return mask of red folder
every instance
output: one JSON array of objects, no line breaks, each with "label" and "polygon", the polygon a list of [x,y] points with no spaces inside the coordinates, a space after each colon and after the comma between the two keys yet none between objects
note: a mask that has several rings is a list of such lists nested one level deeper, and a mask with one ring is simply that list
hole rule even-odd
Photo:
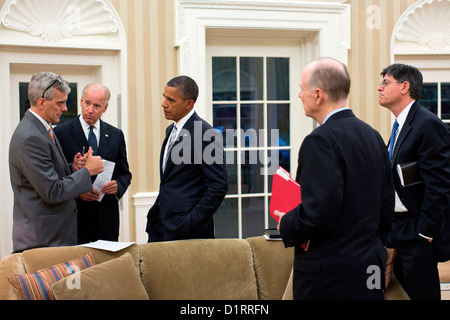
[{"label": "red folder", "polygon": [[[270,205],[270,215],[279,223],[279,219],[274,213],[274,211],[278,211],[282,212],[287,213],[296,208],[301,202],[301,187],[296,181],[292,179],[290,173],[280,166],[277,171],[273,176],[272,193]],[[302,244],[302,248],[306,251],[308,250],[310,240],[308,241]]]},{"label": "red folder", "polygon": [[279,167],[273,177],[272,192],[270,207],[270,214],[278,223],[279,219],[274,213],[275,210],[282,212],[287,213],[297,207],[301,202],[301,187],[296,181],[292,179],[290,173],[281,167]]}]

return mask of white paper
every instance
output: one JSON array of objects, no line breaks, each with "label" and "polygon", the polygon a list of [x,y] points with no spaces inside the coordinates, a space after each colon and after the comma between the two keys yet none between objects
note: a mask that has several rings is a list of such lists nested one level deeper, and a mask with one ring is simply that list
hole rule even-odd
[{"label": "white paper", "polygon": [[405,187],[405,185],[403,175],[402,169],[400,164],[398,164],[397,167],[397,172],[402,186]]},{"label": "white paper", "polygon": [[97,201],[101,202],[105,194],[100,191],[104,185],[105,184],[111,181],[115,166],[115,163],[107,160],[103,160],[104,166],[104,171],[98,175],[96,179],[93,184],[93,189],[94,189],[100,192],[100,195],[98,200]]},{"label": "white paper", "polygon": [[97,240],[99,241],[78,245],[80,246],[104,250],[108,251],[115,252],[122,250],[132,245],[135,242],[117,242],[102,240]]}]

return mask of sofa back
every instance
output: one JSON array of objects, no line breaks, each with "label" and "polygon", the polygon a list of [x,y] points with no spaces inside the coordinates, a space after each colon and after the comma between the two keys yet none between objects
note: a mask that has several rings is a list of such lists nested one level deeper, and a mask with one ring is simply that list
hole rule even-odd
[{"label": "sofa back", "polygon": [[253,266],[253,259],[250,245],[246,240],[232,239],[205,239],[201,240],[189,240],[144,244],[140,245],[141,253],[141,278],[150,300],[231,300],[257,300],[258,296],[256,278]]}]

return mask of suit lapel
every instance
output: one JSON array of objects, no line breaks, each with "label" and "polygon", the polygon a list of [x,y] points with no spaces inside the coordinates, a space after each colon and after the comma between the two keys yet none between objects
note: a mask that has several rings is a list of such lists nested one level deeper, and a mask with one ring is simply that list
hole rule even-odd
[{"label": "suit lapel", "polygon": [[[185,132],[184,135],[189,134],[184,131],[188,131],[192,140],[194,137],[194,133],[193,135],[195,121],[200,121],[198,116],[195,111],[188,120],[180,131],[178,136],[173,145],[172,150],[181,143],[185,144],[187,139],[184,138],[182,139],[179,138],[183,136],[183,131]],[[167,128],[166,133],[166,137],[163,143],[162,150],[161,149],[160,167],[162,180],[170,171],[173,166],[173,163],[171,157],[168,158],[165,170],[162,173],[162,167],[165,147],[172,130],[173,124]]]},{"label": "suit lapel", "polygon": [[89,145],[82,127],[80,121],[79,117],[78,119],[73,120],[72,123],[70,133],[80,150],[82,150],[82,146],[87,147],[87,149],[85,148],[86,153],[88,151]]},{"label": "suit lapel", "polygon": [[99,145],[99,146],[97,154],[100,155],[102,154],[103,150],[108,150],[109,147],[108,146],[110,139],[110,133],[109,126],[105,124],[101,119],[100,121],[100,135],[99,140],[100,138]]},{"label": "suit lapel", "polygon": [[412,128],[411,122],[412,123],[413,122],[418,106],[416,101],[412,106],[409,112],[405,122],[402,128],[399,136],[395,145],[394,150],[392,157],[392,163],[391,161],[392,167],[396,161],[402,146],[410,132]]},{"label": "suit lapel", "polygon": [[41,134],[48,140],[51,146],[51,147],[56,149],[56,154],[59,154],[59,158],[54,160],[58,160],[60,164],[68,175],[71,174],[71,171],[62,151],[62,149],[56,135],[54,136],[55,140],[54,142],[49,133],[45,128],[41,121],[30,112],[28,111],[25,115],[36,127]]}]

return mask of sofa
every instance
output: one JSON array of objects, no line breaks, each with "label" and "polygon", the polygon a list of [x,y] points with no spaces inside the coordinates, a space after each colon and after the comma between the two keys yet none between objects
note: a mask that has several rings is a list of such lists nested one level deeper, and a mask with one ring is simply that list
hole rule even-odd
[{"label": "sofa", "polygon": [[[266,240],[263,236],[244,239],[218,239],[188,240],[142,244],[133,244],[125,249],[114,252],[80,246],[45,248],[39,248],[9,255],[3,258],[0,264],[0,300],[28,299],[83,300],[271,300],[292,300],[292,270],[294,253],[293,248],[286,249],[281,241]],[[404,300],[408,297],[394,276],[388,273],[389,282],[386,299],[393,300]],[[23,290],[33,291],[33,287],[39,285],[45,289],[39,289],[46,292],[24,294]]]}]

